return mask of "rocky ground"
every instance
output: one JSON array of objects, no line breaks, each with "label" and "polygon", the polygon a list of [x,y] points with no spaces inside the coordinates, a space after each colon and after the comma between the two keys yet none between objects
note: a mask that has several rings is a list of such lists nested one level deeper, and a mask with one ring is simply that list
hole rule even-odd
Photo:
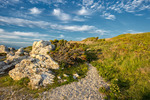
[{"label": "rocky ground", "polygon": [[103,100],[104,95],[99,93],[99,88],[102,86],[108,86],[108,84],[103,81],[102,77],[100,77],[96,68],[91,65],[89,65],[89,70],[86,77],[80,80],[78,81],[80,82],[74,82],[70,84],[55,88],[55,89],[44,92],[40,94],[40,98],[36,99],[39,100]]},{"label": "rocky ground", "polygon": [[[79,82],[74,82],[70,84],[58,87],[54,89],[47,91],[44,92],[39,94],[40,96],[34,100],[103,100],[104,95],[99,93],[99,91],[98,91],[101,86],[108,86],[108,84],[104,82],[104,80],[99,76],[98,72],[95,67],[94,67],[89,64],[89,70],[86,77],[78,81]],[[9,88],[0,88],[0,100],[33,100],[33,96],[25,92],[22,93],[23,89],[19,90],[15,89],[11,87],[7,87]]]}]

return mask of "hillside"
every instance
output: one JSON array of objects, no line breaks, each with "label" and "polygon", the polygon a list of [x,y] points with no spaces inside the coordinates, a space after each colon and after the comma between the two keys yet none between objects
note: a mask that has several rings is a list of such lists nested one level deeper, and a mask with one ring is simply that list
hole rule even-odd
[{"label": "hillside", "polygon": [[[58,89],[64,89],[64,87],[70,87],[72,88],[63,90],[67,93],[70,93],[71,89],[74,91],[75,95],[72,94],[71,97],[79,96],[80,94],[81,98],[90,98],[93,96],[89,94],[96,92],[94,95],[98,95],[98,97],[92,97],[95,98],[101,98],[100,94],[101,95],[106,95],[105,99],[119,99],[123,100],[127,99],[146,100],[150,100],[150,40],[150,32],[145,33],[137,34],[123,34],[116,37],[111,38],[107,39],[98,39],[98,37],[92,37],[85,39],[82,41],[75,41],[57,40],[43,41],[39,42],[43,45],[42,43],[47,43],[51,45],[44,45],[44,47],[38,46],[35,48],[34,44],[31,46],[13,51],[21,61],[23,59],[23,62],[18,62],[20,69],[23,65],[27,68],[34,72],[34,70],[29,68],[24,63],[26,60],[27,64],[31,63],[31,65],[36,65],[36,69],[41,68],[43,71],[43,67],[38,66],[42,61],[43,65],[46,61],[44,57],[45,56],[47,60],[51,59],[51,58],[59,64],[59,69],[46,68],[51,71],[55,78],[53,78],[54,83],[49,85],[43,86],[38,86],[38,89],[32,90],[28,83],[31,81],[30,75],[20,80],[14,81],[7,73],[8,69],[5,74],[0,76],[0,97],[6,98],[11,98],[13,94],[7,95],[9,91],[16,91],[13,95],[14,97],[22,99],[22,97],[27,99],[31,98],[31,99],[40,97],[41,98],[48,98],[51,94],[54,98],[58,98]],[[91,64],[98,69],[99,75],[103,77],[105,81],[104,84],[102,78],[98,78],[97,72],[94,69],[94,74],[90,69],[94,67],[88,68],[86,62]],[[0,56],[5,58],[0,59],[6,63],[9,57],[6,53],[1,53]],[[62,97],[64,95],[67,97],[71,96],[68,94],[61,93]],[[47,97],[42,97],[44,92],[49,96]],[[51,50],[42,48],[52,47]],[[29,58],[35,59],[37,62],[30,60]],[[34,54],[38,54],[38,57],[30,54]],[[46,66],[52,62],[50,60],[46,65]],[[39,74],[43,72],[37,72],[34,74]],[[96,79],[92,78],[92,77],[96,75]],[[84,92],[88,92],[88,97]],[[11,69],[19,67],[18,66],[14,68],[15,64]],[[13,58],[13,61],[16,61],[16,58]],[[27,60],[22,57],[26,56]],[[105,85],[109,83],[109,87]],[[22,69],[23,73],[24,75],[24,69]],[[20,51],[18,56],[17,52]],[[41,49],[41,52],[37,51]],[[25,54],[19,54],[23,52]],[[42,51],[42,49],[45,50],[47,51]],[[93,73],[91,75],[88,73]],[[99,90],[99,95],[98,92],[98,88]],[[15,71],[12,73],[16,73]],[[10,64],[11,62],[7,63]],[[97,79],[101,80],[95,80]],[[75,89],[78,88],[78,90]]]},{"label": "hillside", "polygon": [[106,94],[109,98],[116,99],[134,99],[139,100],[144,99],[142,100],[150,99],[150,33],[148,32],[149,33],[135,34],[123,34],[113,38],[109,39],[106,41],[100,41],[100,39],[96,41],[89,45],[88,46],[91,50],[96,51],[98,58],[97,60],[92,62],[93,67],[94,66],[98,68],[96,69],[99,70],[99,74],[103,77],[111,84],[109,91],[104,88],[100,88],[100,91]]}]

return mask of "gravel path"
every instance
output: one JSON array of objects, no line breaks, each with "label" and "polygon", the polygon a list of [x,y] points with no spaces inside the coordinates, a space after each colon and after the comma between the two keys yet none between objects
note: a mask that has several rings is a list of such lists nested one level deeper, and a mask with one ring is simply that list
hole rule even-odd
[{"label": "gravel path", "polygon": [[100,77],[99,76],[98,72],[96,68],[89,64],[89,70],[86,77],[82,79],[77,82],[74,82],[70,84],[55,88],[55,89],[48,91],[42,93],[41,96],[43,96],[37,99],[39,100],[103,100],[104,95],[99,93],[99,91],[98,91],[101,86],[108,86],[108,84],[104,82],[102,78]]}]

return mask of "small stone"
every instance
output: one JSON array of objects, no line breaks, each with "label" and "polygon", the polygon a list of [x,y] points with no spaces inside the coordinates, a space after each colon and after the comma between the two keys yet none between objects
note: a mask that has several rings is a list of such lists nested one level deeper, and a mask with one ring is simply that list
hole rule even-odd
[{"label": "small stone", "polygon": [[69,77],[69,75],[65,74],[62,75],[65,77]]},{"label": "small stone", "polygon": [[59,76],[56,78],[61,79],[61,77]]}]

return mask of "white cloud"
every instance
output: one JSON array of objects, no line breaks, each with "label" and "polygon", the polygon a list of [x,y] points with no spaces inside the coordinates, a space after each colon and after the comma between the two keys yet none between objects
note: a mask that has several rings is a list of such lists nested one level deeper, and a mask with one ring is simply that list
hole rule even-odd
[{"label": "white cloud", "polygon": [[[85,31],[89,33],[98,33],[94,31],[96,30],[99,29],[94,26],[84,25],[62,25],[54,24],[49,22],[41,21],[32,21],[18,18],[8,17],[4,17],[0,16],[0,25],[6,25],[6,24],[10,25],[14,25],[24,27],[31,27],[29,28],[37,27],[45,29],[49,29],[49,28],[57,30],[61,30],[64,31],[62,30],[69,31],[77,31],[81,32]],[[15,32],[16,36],[17,34],[21,33],[20,35],[21,37],[21,34],[25,36],[26,34],[26,36],[30,34],[32,36],[33,34],[33,37],[35,33],[27,33],[21,32],[17,33],[19,32]],[[40,34],[36,33],[37,36],[40,36],[38,35]],[[0,30],[0,31],[4,31],[2,30]]]},{"label": "white cloud", "polygon": [[19,3],[21,1],[19,0],[0,0],[0,7],[3,7],[1,8],[9,6],[10,5],[14,5]]},{"label": "white cloud", "polygon": [[21,39],[21,37],[19,36],[26,37],[30,37],[34,38],[41,37],[46,37],[50,35],[45,34],[40,34],[36,32],[22,32],[16,31],[12,32],[8,32],[3,29],[0,29],[0,36],[1,38],[12,39]]},{"label": "white cloud", "polygon": [[89,10],[84,7],[83,7],[76,13],[79,15],[90,15],[91,14]]},{"label": "white cloud", "polygon": [[135,14],[135,16],[143,16],[145,14]]},{"label": "white cloud", "polygon": [[51,23],[43,21],[34,21],[23,19],[10,17],[6,17],[0,16],[0,24],[2,25],[6,24],[19,26],[24,27],[28,27],[32,28],[34,27],[47,28],[50,24],[51,26]]},{"label": "white cloud", "polygon": [[30,10],[30,14],[37,14],[35,15],[42,13],[42,10],[39,9],[35,7],[32,8],[28,10]]},{"label": "white cloud", "polygon": [[41,3],[42,1],[42,3],[50,5],[51,4],[56,3],[60,3],[64,4],[66,2],[63,0],[29,0],[29,2],[34,4],[35,3]]},{"label": "white cloud", "polygon": [[116,18],[115,15],[113,15],[109,13],[104,12],[102,16],[103,17],[106,19],[113,20],[117,19]]},{"label": "white cloud", "polygon": [[36,32],[22,32],[16,31],[11,33],[18,36],[23,36],[36,37],[40,37],[43,36],[41,37],[47,36],[49,35],[44,34],[40,34]]},{"label": "white cloud", "polygon": [[52,28],[56,29],[57,28],[61,30],[75,31],[88,31],[94,28],[94,26],[90,26],[86,25],[80,26],[75,25],[71,26],[63,25],[52,25],[51,24]]},{"label": "white cloud", "polygon": [[77,16],[76,16],[71,20],[76,21],[78,21],[81,22],[86,20]]},{"label": "white cloud", "polygon": [[64,38],[65,36],[61,34],[58,38]]},{"label": "white cloud", "polygon": [[53,15],[57,17],[57,18],[61,20],[66,21],[71,19],[70,15],[63,12],[62,10],[58,9],[54,9],[53,11]]},{"label": "white cloud", "polygon": [[94,1],[95,0],[84,0],[82,1],[83,5],[88,6],[92,5]]},{"label": "white cloud", "polygon": [[136,34],[139,33],[144,33],[140,31],[130,30],[125,31],[127,32],[123,32],[126,33]]}]

